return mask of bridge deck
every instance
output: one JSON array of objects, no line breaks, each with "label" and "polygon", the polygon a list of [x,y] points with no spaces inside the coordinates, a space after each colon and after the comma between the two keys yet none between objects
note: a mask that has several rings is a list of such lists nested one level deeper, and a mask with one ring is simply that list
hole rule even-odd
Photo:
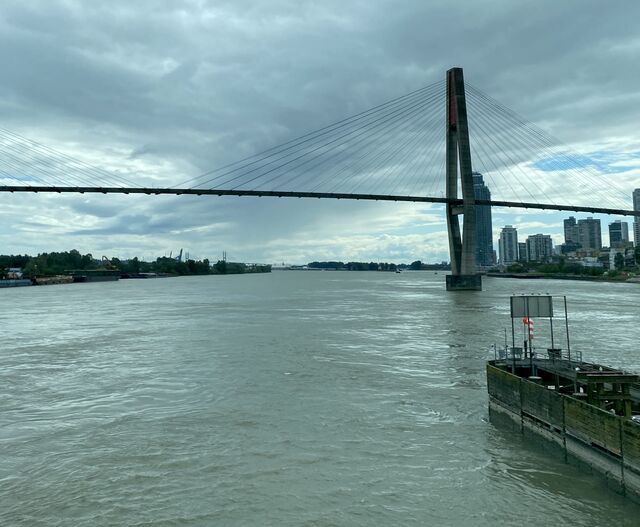
[{"label": "bridge deck", "polygon": [[[269,191],[228,189],[168,188],[136,187],[89,187],[35,186],[0,186],[0,192],[11,193],[19,192],[46,193],[81,193],[166,195],[229,196],[276,197],[357,200],[432,203],[450,204],[456,206],[463,205],[463,200],[440,197],[424,196],[388,195],[348,193]],[[486,205],[494,207],[520,208],[594,213],[640,217],[640,211],[571,205],[489,200],[475,200],[475,205]]]}]

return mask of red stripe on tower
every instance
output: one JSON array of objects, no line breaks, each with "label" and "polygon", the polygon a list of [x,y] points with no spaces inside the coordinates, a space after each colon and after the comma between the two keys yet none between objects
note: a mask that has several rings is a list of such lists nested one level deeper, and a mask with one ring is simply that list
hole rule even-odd
[{"label": "red stripe on tower", "polygon": [[448,124],[450,130],[455,130],[457,121],[457,108],[455,98],[455,93],[453,73],[451,70],[447,72],[448,77],[447,88],[448,110]]}]

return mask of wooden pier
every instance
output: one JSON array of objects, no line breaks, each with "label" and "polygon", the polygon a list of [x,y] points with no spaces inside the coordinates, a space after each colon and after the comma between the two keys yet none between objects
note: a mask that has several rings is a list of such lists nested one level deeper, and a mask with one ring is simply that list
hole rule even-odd
[{"label": "wooden pier", "polygon": [[640,414],[640,386],[636,375],[595,364],[551,358],[543,359],[530,357],[525,359],[498,359],[486,363],[490,413],[506,415],[523,430],[530,431],[556,444],[563,449],[566,458],[578,459],[605,477],[612,488],[640,502],[640,424],[633,419],[634,414]]}]

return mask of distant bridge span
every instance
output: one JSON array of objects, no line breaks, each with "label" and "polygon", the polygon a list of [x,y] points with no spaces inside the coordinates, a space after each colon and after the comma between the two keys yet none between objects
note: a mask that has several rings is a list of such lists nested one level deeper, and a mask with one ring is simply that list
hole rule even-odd
[{"label": "distant bridge span", "polygon": [[[163,188],[139,187],[86,187],[34,186],[0,186],[0,192],[7,193],[23,192],[38,193],[68,193],[129,194],[162,195],[232,196],[237,196],[303,198],[382,201],[430,203],[437,203],[449,205],[454,208],[463,206],[463,198],[453,198],[420,196],[343,193],[247,190],[225,189]],[[501,207],[579,212],[640,217],[640,211],[597,207],[521,202],[475,199],[475,205],[487,205],[495,207]]]}]

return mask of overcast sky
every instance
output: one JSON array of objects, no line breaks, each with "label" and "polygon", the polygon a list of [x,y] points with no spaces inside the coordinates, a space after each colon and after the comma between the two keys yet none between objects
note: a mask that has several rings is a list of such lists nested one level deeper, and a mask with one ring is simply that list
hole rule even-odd
[{"label": "overcast sky", "polygon": [[[444,78],[447,68],[463,66],[466,80],[577,150],[601,159],[603,170],[626,190],[640,187],[640,28],[640,6],[637,2],[472,0],[339,1],[267,0],[261,1],[149,0],[96,2],[67,0],[3,0],[0,6],[0,127],[142,184],[172,185],[351,115]],[[72,249],[107,256],[154,258],[183,248],[193,257],[219,259],[225,250],[231,260],[299,263],[328,259],[408,262],[449,260],[443,207],[392,203],[252,198],[54,195],[0,194],[0,253],[31,253]],[[531,233],[548,233],[561,244],[561,219],[569,215],[494,209],[494,240],[505,223],[517,226],[521,240]],[[607,224],[617,218],[603,216],[603,234]]]}]

